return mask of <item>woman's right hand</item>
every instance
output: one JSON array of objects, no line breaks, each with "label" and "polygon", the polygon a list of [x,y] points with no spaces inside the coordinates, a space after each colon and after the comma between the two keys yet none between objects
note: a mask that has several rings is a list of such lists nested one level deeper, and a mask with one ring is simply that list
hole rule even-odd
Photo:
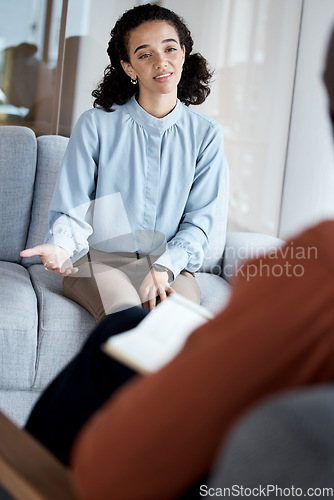
[{"label": "woman's right hand", "polygon": [[36,255],[40,257],[44,266],[46,270],[52,270],[56,274],[63,276],[67,276],[76,273],[78,270],[78,268],[74,267],[70,259],[68,252],[64,249],[54,244],[46,243],[21,251],[20,254],[23,257],[31,257]]}]

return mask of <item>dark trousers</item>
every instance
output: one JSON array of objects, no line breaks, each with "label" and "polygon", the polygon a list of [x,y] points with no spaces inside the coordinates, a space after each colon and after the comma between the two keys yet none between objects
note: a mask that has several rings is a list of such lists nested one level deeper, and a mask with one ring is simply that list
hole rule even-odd
[{"label": "dark trousers", "polygon": [[70,449],[76,435],[85,422],[110,396],[117,389],[134,376],[138,375],[131,369],[111,358],[101,350],[101,346],[111,335],[115,335],[135,327],[146,315],[147,311],[141,307],[134,307],[109,315],[93,332],[80,352],[54,380],[43,393],[33,409],[26,425],[26,430],[33,435],[46,447],[65,464],[68,464]]},{"label": "dark trousers", "polygon": [[[29,432],[66,465],[68,465],[71,447],[76,436],[82,426],[91,415],[102,406],[112,393],[133,377],[139,375],[131,369],[111,358],[101,350],[101,346],[109,337],[123,332],[135,327],[149,312],[141,307],[134,307],[107,316],[93,332],[79,353],[59,374],[51,383],[37,402],[31,413],[25,428]],[[191,500],[200,498],[198,493],[200,484],[206,484],[206,478],[201,478],[180,496],[178,500]]]}]

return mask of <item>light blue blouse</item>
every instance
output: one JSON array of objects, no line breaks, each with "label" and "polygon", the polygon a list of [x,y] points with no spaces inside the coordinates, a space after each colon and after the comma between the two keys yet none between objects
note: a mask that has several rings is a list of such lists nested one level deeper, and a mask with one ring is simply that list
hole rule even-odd
[{"label": "light blue blouse", "polygon": [[156,262],[171,269],[175,277],[184,269],[195,272],[201,265],[213,223],[216,201],[224,167],[224,154],[222,128],[217,122],[185,106],[179,100],[171,113],[159,119],[148,114],[133,97],[123,106],[113,106],[114,111],[108,113],[102,109],[94,108],[83,113],[75,126],[69,142],[59,174],[49,212],[49,232],[45,241],[56,244],[66,249],[74,262],[88,251],[89,247],[108,252],[138,252],[146,254],[162,254]]}]

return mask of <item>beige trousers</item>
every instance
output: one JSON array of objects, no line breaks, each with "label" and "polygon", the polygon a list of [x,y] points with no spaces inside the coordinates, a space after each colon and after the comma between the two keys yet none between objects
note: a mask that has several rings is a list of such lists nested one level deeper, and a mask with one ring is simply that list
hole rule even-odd
[{"label": "beige trousers", "polygon": [[[140,285],[149,271],[151,266],[159,256],[149,255],[141,255],[134,253],[108,253],[91,249],[89,253],[77,261],[74,265],[79,268],[76,274],[63,279],[63,291],[64,295],[82,306],[90,312],[98,323],[108,314],[142,304],[139,292]],[[200,290],[193,273],[183,270],[170,285],[176,292],[195,302],[200,304]]]}]

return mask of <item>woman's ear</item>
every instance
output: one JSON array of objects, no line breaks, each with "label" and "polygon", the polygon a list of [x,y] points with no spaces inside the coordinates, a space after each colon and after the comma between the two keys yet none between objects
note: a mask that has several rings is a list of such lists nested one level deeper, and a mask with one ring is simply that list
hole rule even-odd
[{"label": "woman's ear", "polygon": [[137,76],[131,64],[131,63],[121,60],[120,63],[125,73],[132,79],[136,79]]}]

